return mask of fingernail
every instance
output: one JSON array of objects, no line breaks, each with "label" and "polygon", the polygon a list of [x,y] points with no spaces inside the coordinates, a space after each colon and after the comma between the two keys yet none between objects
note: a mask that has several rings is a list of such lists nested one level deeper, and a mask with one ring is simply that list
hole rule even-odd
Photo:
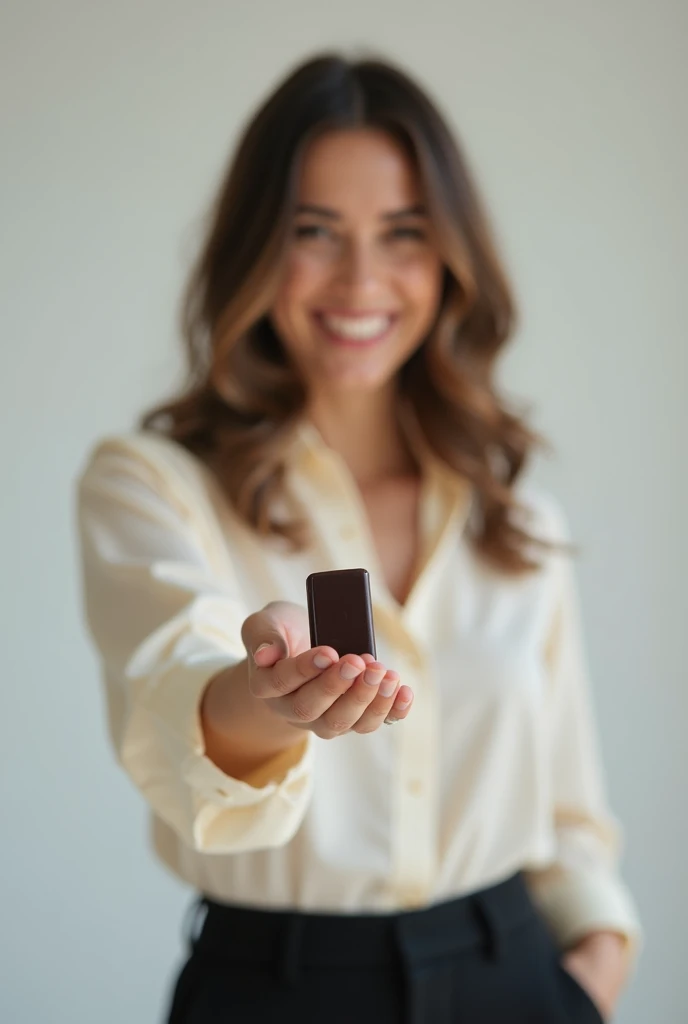
[{"label": "fingernail", "polygon": [[369,685],[377,686],[380,680],[381,669],[370,667],[364,672],[364,681]]},{"label": "fingernail", "polygon": [[272,646],[272,644],[270,643],[262,643],[254,652],[254,657],[263,650]]},{"label": "fingernail", "polygon": [[323,654],[320,653],[314,656],[313,662],[316,668],[323,670],[331,666],[333,662],[331,658]]},{"label": "fingernail", "polygon": [[384,719],[384,724],[392,725],[393,724],[397,724],[399,720],[395,718],[392,718],[388,717]]},{"label": "fingernail", "polygon": [[346,680],[352,680],[360,674],[360,669],[348,662],[344,662],[340,669],[340,676]]},{"label": "fingernail", "polygon": [[383,697],[390,697],[395,691],[397,687],[397,681],[390,679],[384,679],[380,685],[379,692]]}]

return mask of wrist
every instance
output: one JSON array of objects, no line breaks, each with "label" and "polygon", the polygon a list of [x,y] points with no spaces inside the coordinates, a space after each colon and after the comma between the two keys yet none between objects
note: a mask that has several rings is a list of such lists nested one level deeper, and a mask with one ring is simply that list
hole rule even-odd
[{"label": "wrist", "polygon": [[610,930],[598,930],[584,935],[573,945],[572,950],[589,952],[607,956],[625,955],[628,947],[628,940],[624,934]]},{"label": "wrist", "polygon": [[628,939],[622,934],[606,930],[600,930],[586,934],[571,948],[564,954],[563,963],[566,969],[575,977],[592,998],[605,1020],[612,1017],[620,994],[624,987],[629,973]]},{"label": "wrist", "polygon": [[265,701],[253,696],[249,690],[247,661],[244,660],[212,678],[204,691],[199,709],[207,756],[227,774],[235,778],[242,778],[250,774],[266,762],[305,739],[303,732],[282,719],[268,708]]}]

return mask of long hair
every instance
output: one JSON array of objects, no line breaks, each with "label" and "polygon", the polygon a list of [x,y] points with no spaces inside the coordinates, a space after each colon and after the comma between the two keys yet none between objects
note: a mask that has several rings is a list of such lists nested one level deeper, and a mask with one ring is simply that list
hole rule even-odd
[{"label": "long hair", "polygon": [[211,211],[207,234],[185,294],[182,323],[187,352],[188,379],[181,394],[143,415],[140,426],[170,436],[210,466],[235,512],[264,537],[283,536],[297,549],[308,542],[302,520],[279,521],[274,515],[274,500],[284,496],[288,449],[307,402],[305,388],[269,320],[289,237],[300,164],[308,142],[325,131],[369,127],[386,131],[403,146],[416,165],[445,269],[441,301],[433,328],[398,373],[398,396],[410,404],[428,445],[444,463],[472,484],[475,513],[470,531],[470,544],[494,566],[508,573],[526,572],[540,565],[529,554],[541,541],[527,533],[513,487],[539,438],[499,396],[493,378],[496,359],[514,330],[515,303],[483,208],[465,160],[451,131],[428,96],[400,70],[378,60],[350,61],[336,55],[323,55],[298,67],[269,98],[246,127]]}]

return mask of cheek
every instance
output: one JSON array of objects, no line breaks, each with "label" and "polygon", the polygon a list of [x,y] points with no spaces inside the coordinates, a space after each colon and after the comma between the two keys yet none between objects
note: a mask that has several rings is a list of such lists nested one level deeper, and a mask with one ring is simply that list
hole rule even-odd
[{"label": "cheek", "polygon": [[277,295],[275,305],[276,310],[291,315],[298,315],[300,311],[305,311],[309,301],[323,286],[327,278],[326,268],[323,267],[322,262],[311,258],[306,254],[294,254],[288,260]]},{"label": "cheek", "polygon": [[419,320],[428,321],[432,320],[436,314],[440,302],[443,276],[443,271],[441,263],[434,261],[420,261],[405,268],[401,284],[408,303]]}]

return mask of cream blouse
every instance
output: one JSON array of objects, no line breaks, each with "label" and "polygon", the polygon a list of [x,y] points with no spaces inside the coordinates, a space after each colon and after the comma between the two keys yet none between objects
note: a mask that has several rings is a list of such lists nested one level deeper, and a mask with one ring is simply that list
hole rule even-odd
[{"label": "cream blouse", "polygon": [[[288,500],[308,516],[314,535],[308,551],[293,553],[256,535],[233,513],[208,469],[178,444],[146,431],[104,438],[90,452],[77,483],[85,617],[102,666],[112,740],[118,757],[151,809],[157,853],[180,878],[215,899],[260,907],[347,912],[378,912],[421,907],[491,885],[522,869],[536,901],[563,948],[590,930],[608,927],[636,939],[640,930],[634,904],[618,872],[619,830],[606,802],[581,639],[570,555],[547,553],[542,570],[516,579],[499,573],[477,558],[465,535],[472,497],[468,486],[424,448],[421,505],[422,555],[412,591],[403,607],[388,593],[361,498],[349,469],[309,423],[302,424],[286,473]],[[412,687],[416,699],[406,722],[366,735],[351,733],[326,742],[307,732],[303,742],[242,781],[229,777],[205,756],[198,702],[211,676],[246,657],[239,630],[245,617],[275,598],[305,604],[305,579],[312,571],[363,566],[370,571],[378,658]],[[519,494],[535,513],[531,531],[553,539],[568,539],[567,524],[555,500],[530,486]]]}]

